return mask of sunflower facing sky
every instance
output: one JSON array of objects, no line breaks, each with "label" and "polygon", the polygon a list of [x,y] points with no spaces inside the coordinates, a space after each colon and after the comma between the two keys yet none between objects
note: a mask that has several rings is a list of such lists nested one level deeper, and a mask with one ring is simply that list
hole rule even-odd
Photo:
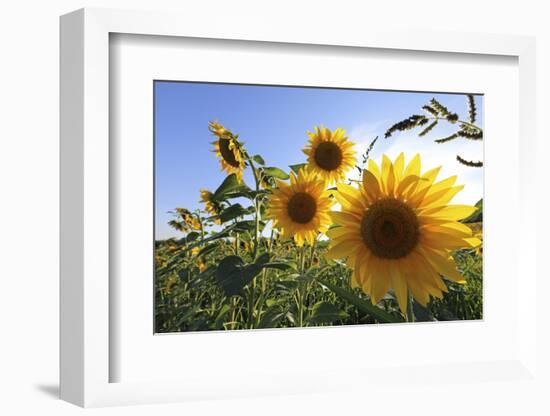
[{"label": "sunflower facing sky", "polygon": [[355,166],[356,162],[354,147],[354,143],[348,140],[344,129],[338,128],[333,132],[329,129],[324,127],[316,127],[314,132],[308,132],[309,141],[303,151],[308,157],[308,168],[326,182],[330,186],[342,180],[346,179],[346,173]]},{"label": "sunflower facing sky", "polygon": [[214,145],[214,151],[219,159],[221,164],[221,169],[229,174],[235,173],[239,181],[242,181],[243,173],[245,166],[244,156],[235,136],[228,130],[218,122],[212,121],[209,124],[209,129],[218,139],[211,143]]},{"label": "sunflower facing sky", "polygon": [[451,253],[455,249],[476,247],[481,242],[472,236],[472,229],[459,222],[476,211],[476,207],[465,205],[447,205],[463,187],[454,185],[458,177],[454,176],[435,182],[441,167],[435,168],[421,174],[421,161],[418,153],[406,166],[403,152],[393,163],[384,154],[380,168],[373,160],[369,160],[368,169],[363,170],[363,180],[358,188],[340,183],[337,187],[336,197],[342,208],[340,212],[331,212],[332,219],[339,227],[331,229],[327,233],[331,240],[328,256],[334,258],[347,258],[347,265],[353,270],[352,285],[360,288],[369,295],[373,304],[377,304],[390,288],[394,290],[401,312],[406,313],[409,293],[422,305],[426,306],[431,296],[441,298],[447,288],[441,277],[464,284],[464,278],[457,269]]},{"label": "sunflower facing sky", "polygon": [[267,217],[273,220],[273,226],[281,231],[283,238],[293,238],[298,246],[302,246],[306,242],[312,245],[319,232],[326,232],[332,221],[329,214],[330,209],[335,202],[325,187],[325,182],[317,177],[315,173],[304,169],[300,169],[297,176],[291,171],[290,176],[290,185],[277,179],[277,186],[270,196]]}]

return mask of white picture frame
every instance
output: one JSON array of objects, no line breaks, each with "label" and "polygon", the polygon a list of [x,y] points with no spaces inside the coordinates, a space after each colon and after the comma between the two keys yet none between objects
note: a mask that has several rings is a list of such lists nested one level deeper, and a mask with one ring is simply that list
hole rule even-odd
[{"label": "white picture frame", "polygon": [[[110,311],[113,307],[109,279],[112,264],[110,260],[110,173],[113,169],[109,146],[109,103],[110,89],[109,66],[109,36],[115,33],[137,35],[234,40],[256,42],[277,42],[282,44],[327,45],[343,48],[368,48],[462,54],[505,55],[518,58],[519,71],[519,134],[518,173],[520,185],[518,211],[520,218],[519,242],[535,241],[536,219],[527,208],[535,199],[528,173],[533,166],[536,141],[535,122],[535,43],[533,38],[512,36],[465,33],[432,33],[416,31],[386,32],[352,29],[328,35],[321,28],[304,31],[298,27],[288,27],[283,31],[275,24],[259,24],[243,20],[240,33],[234,33],[232,25],[204,25],[204,21],[176,14],[98,9],[83,9],[61,17],[61,337],[60,341],[61,377],[60,398],[84,407],[181,401],[204,398],[231,397],[292,393],[330,392],[349,388],[364,378],[363,369],[338,368],[330,370],[336,381],[322,382],[300,372],[271,374],[270,379],[257,383],[238,382],[223,390],[222,386],[229,381],[224,374],[218,374],[219,381],[206,391],[207,380],[190,379],[181,381],[111,382],[110,367],[117,357],[110,348]],[[481,386],[483,381],[501,379],[513,383],[539,383],[536,356],[537,339],[536,302],[522,300],[537,284],[536,249],[518,244],[518,260],[525,277],[518,286],[518,315],[521,319],[514,356],[506,360],[463,363],[444,362],[404,369],[387,369],[382,359],[381,368],[369,368],[370,377],[389,380],[407,373],[410,379],[429,384],[440,382],[439,373],[448,372],[458,379]],[[497,396],[496,390],[487,389],[487,394]],[[470,379],[472,373],[481,375]]]}]

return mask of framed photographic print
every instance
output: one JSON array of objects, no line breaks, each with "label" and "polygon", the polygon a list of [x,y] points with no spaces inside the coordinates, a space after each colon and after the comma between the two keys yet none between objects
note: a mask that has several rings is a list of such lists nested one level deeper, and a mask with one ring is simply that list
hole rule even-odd
[{"label": "framed photographic print", "polygon": [[[409,92],[188,82],[154,81],[155,152],[155,329],[159,333],[174,332],[294,327],[482,319],[483,129],[482,96]],[[464,152],[471,152],[476,160],[465,159]],[[458,176],[467,183],[456,184]]]},{"label": "framed photographic print", "polygon": [[[536,283],[537,273],[530,245],[536,228],[534,216],[525,214],[530,197],[528,175],[536,138],[533,127],[534,90],[534,41],[529,38],[472,34],[428,36],[422,33],[346,32],[326,38],[322,31],[280,30],[243,21],[247,36],[233,34],[226,24],[213,28],[170,14],[86,9],[61,17],[61,206],[61,397],[82,407],[286,394],[352,391],[365,388],[382,397],[391,388],[406,391],[423,386],[441,390],[445,384],[460,382],[483,390],[488,397],[498,397],[497,383],[536,385],[536,303],[524,297]],[[511,229],[506,225],[513,216],[520,226]]]}]

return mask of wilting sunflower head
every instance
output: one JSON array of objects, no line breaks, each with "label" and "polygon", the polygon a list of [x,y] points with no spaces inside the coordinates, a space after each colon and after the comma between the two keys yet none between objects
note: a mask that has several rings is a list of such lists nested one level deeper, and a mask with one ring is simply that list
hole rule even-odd
[{"label": "wilting sunflower head", "polygon": [[209,127],[210,132],[217,136],[217,137],[222,138],[231,133],[224,127],[224,126],[219,123],[215,121],[210,121],[209,124],[208,129]]},{"label": "wilting sunflower head", "polygon": [[213,142],[215,155],[220,159],[221,169],[229,174],[235,173],[239,181],[242,181],[243,172],[245,167],[244,155],[241,146],[234,135],[232,133],[219,123],[213,121],[209,123],[209,129],[218,139]]},{"label": "wilting sunflower head", "polygon": [[200,230],[201,225],[198,219],[188,210],[184,208],[176,208],[176,212],[178,213],[181,218],[180,225],[181,223],[181,231],[196,230]]},{"label": "wilting sunflower head", "polygon": [[[200,189],[200,202],[204,203],[206,211],[213,216],[219,215],[221,210],[219,205],[213,198],[214,194],[206,189]],[[214,220],[216,224],[221,224],[220,218]]]},{"label": "wilting sunflower head", "polygon": [[277,188],[273,189],[269,199],[267,218],[272,219],[274,227],[280,230],[284,238],[293,238],[298,246],[302,246],[306,242],[312,245],[319,232],[326,232],[331,223],[331,219],[329,215],[330,209],[334,202],[329,193],[325,189],[325,183],[312,172],[301,169],[297,176],[291,171],[290,178],[290,184],[277,180]]},{"label": "wilting sunflower head", "polygon": [[322,127],[316,127],[314,132],[308,132],[309,140],[303,151],[308,157],[308,168],[313,172],[319,175],[329,186],[341,181],[345,180],[347,172],[355,166],[356,162],[354,147],[354,143],[348,140],[343,129],[339,128],[332,132],[330,129]]},{"label": "wilting sunflower head", "polygon": [[456,249],[476,247],[480,241],[472,236],[472,229],[458,221],[476,212],[476,207],[464,205],[449,205],[450,200],[465,186],[455,186],[456,175],[436,182],[440,167],[421,173],[421,160],[418,154],[405,167],[405,159],[402,152],[393,163],[384,154],[380,168],[373,160],[369,160],[368,169],[364,170],[362,183],[358,188],[343,184],[337,184],[336,197],[342,208],[340,212],[332,212],[331,216],[338,227],[326,232],[331,239],[328,256],[335,258],[347,258],[347,265],[353,269],[352,286],[359,287],[370,296],[373,304],[377,304],[390,288],[394,290],[401,310],[405,313],[409,293],[424,307],[429,301],[431,295],[440,299],[447,288],[441,277],[463,284],[464,278],[457,269],[451,252]]}]

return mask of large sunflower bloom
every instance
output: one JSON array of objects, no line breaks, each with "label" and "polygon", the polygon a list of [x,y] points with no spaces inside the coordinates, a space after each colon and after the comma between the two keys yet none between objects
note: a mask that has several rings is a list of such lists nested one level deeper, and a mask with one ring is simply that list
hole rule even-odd
[{"label": "large sunflower bloom", "polygon": [[309,137],[309,141],[303,151],[308,157],[308,168],[315,173],[326,182],[329,186],[346,179],[346,173],[355,166],[356,162],[354,147],[354,143],[348,140],[343,129],[337,128],[333,133],[330,129],[322,127],[316,127],[314,132],[308,132]]},{"label": "large sunflower bloom", "polygon": [[243,173],[245,166],[244,156],[237,140],[232,133],[219,123],[213,121],[209,123],[209,129],[218,139],[211,143],[215,146],[213,150],[220,161],[221,169],[229,174],[236,174],[238,181],[242,181]]},{"label": "large sunflower bloom", "polygon": [[[220,214],[220,209],[219,204],[215,201],[213,199],[214,194],[212,192],[205,189],[200,189],[200,202],[204,203],[206,211],[213,216],[216,216]],[[221,224],[220,218],[216,218],[215,221],[216,224]]]},{"label": "large sunflower bloom", "polygon": [[421,173],[421,158],[417,154],[405,168],[403,152],[393,163],[384,155],[380,169],[374,161],[369,160],[368,169],[363,171],[363,180],[358,189],[350,185],[338,184],[336,197],[342,207],[342,212],[331,212],[334,222],[340,226],[327,232],[331,240],[328,256],[334,258],[347,258],[347,265],[353,270],[352,285],[360,288],[369,295],[373,304],[377,304],[391,287],[394,291],[401,311],[406,313],[409,293],[422,305],[427,305],[431,295],[440,299],[447,288],[441,277],[464,284],[465,280],[457,269],[451,253],[455,249],[476,247],[479,243],[478,238],[473,238],[471,229],[458,221],[474,213],[477,207],[464,205],[447,205],[464,186],[455,186],[456,176],[436,182],[440,167]]},{"label": "large sunflower bloom", "polygon": [[332,222],[329,214],[331,206],[336,202],[330,196],[329,192],[325,190],[325,183],[313,173],[301,168],[297,176],[291,171],[290,178],[290,184],[277,180],[277,188],[273,189],[269,199],[268,211],[266,217],[273,220],[273,226],[279,229],[284,238],[293,238],[298,246],[302,246],[306,242],[312,245],[319,232],[326,232]]}]

